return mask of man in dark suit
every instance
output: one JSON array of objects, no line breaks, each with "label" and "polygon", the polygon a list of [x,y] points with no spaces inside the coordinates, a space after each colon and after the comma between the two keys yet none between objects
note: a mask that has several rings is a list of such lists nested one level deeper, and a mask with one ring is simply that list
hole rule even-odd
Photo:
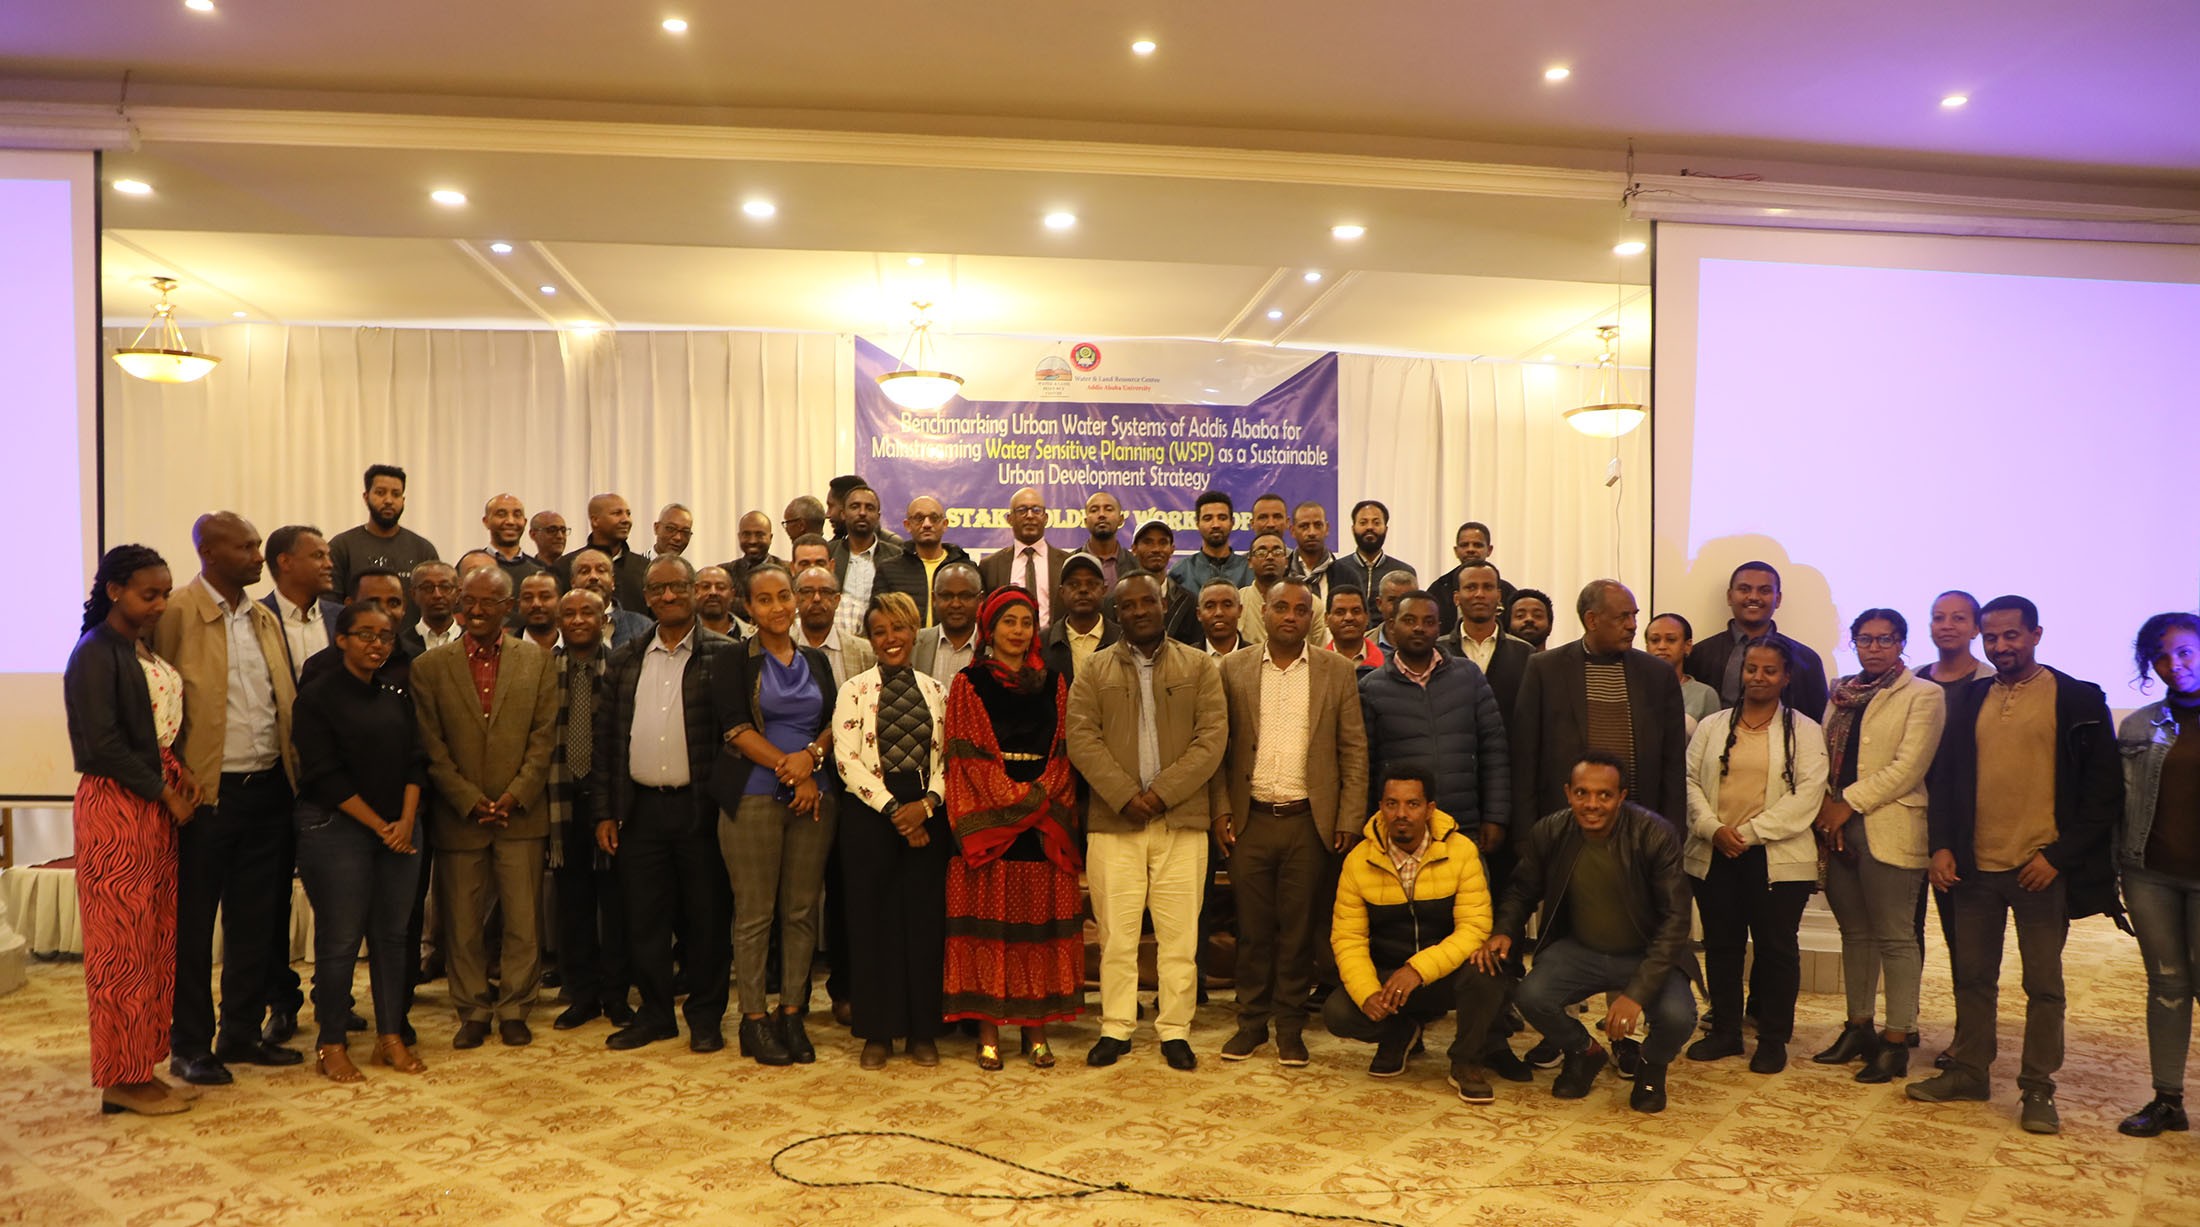
[{"label": "man in dark suit", "polygon": [[1038,626],[1049,626],[1058,612],[1054,603],[1063,565],[1070,554],[1046,541],[1048,511],[1042,494],[1030,487],[1018,490],[1011,498],[1007,515],[1013,538],[1012,544],[989,555],[979,566],[988,593],[1012,583],[1031,591],[1038,607]]},{"label": "man in dark suit", "polygon": [[1616,755],[1627,765],[1631,798],[1678,828],[1686,821],[1686,742],[1684,714],[1678,681],[1671,666],[1633,647],[1639,611],[1633,594],[1616,580],[1600,579],[1585,586],[1576,604],[1585,631],[1581,639],[1533,656],[1526,666],[1510,724],[1516,831],[1525,831],[1539,818],[1566,808],[1571,769],[1591,750]]},{"label": "man in dark suit", "polygon": [[1063,608],[1061,616],[1048,628],[1041,642],[1041,654],[1048,666],[1065,679],[1074,679],[1076,666],[1096,651],[1114,644],[1120,637],[1119,626],[1100,612],[1105,590],[1103,571],[1097,559],[1082,552],[1071,554],[1063,567],[1059,591]]},{"label": "man in dark suit", "polygon": [[933,584],[941,568],[949,562],[969,562],[969,556],[961,547],[942,541],[946,518],[943,504],[929,496],[920,496],[909,503],[903,524],[909,535],[902,553],[879,562],[873,593],[898,592],[908,595],[918,608],[922,627],[931,627],[937,620],[932,605]]},{"label": "man in dark suit", "polygon": [[1773,618],[1782,601],[1781,579],[1776,568],[1763,561],[1743,562],[1731,575],[1727,596],[1731,617],[1725,633],[1701,639],[1687,657],[1687,673],[1720,693],[1723,708],[1735,708],[1742,698],[1741,665],[1747,648],[1777,636],[1786,642],[1793,662],[1781,701],[1816,721],[1823,721],[1829,693],[1824,663],[1814,650],[1780,633]]},{"label": "man in dark suit", "polygon": [[696,623],[692,565],[673,555],[653,562],[647,573],[647,591],[657,633],[612,651],[597,708],[595,805],[598,845],[614,856],[625,901],[631,970],[642,1001],[632,1023],[608,1036],[607,1046],[623,1051],[675,1036],[672,944],[677,930],[690,989],[684,1009],[693,1051],[721,1051],[730,972],[731,891],[718,845],[718,808],[707,786],[721,748],[711,707],[710,674],[715,657],[734,642]]},{"label": "man in dark suit", "polygon": [[831,543],[829,557],[842,597],[833,622],[842,638],[867,638],[864,613],[871,595],[877,590],[882,566],[903,554],[903,547],[879,535],[880,506],[878,493],[866,485],[849,490],[841,509],[840,522],[847,531]]},{"label": "man in dark suit", "polygon": [[1454,574],[1456,628],[1439,639],[1438,646],[1445,654],[1472,660],[1482,671],[1496,695],[1502,714],[1510,720],[1526,665],[1535,650],[1528,642],[1503,632],[1500,621],[1505,586],[1495,566],[1485,561],[1465,562]]},{"label": "man in dark suit", "polygon": [[561,556],[553,568],[559,576],[561,589],[568,590],[575,585],[572,568],[575,558],[582,552],[593,549],[611,563],[613,571],[612,590],[608,595],[621,609],[638,613],[646,607],[642,584],[648,561],[629,547],[628,540],[632,525],[632,511],[623,496],[611,493],[593,495],[586,506],[590,530],[583,544]]},{"label": "man in dark suit", "polygon": [[[533,1039],[526,1020],[540,983],[539,924],[550,823],[545,796],[559,697],[558,679],[549,653],[504,629],[513,594],[510,577],[499,567],[480,567],[461,580],[460,614],[465,629],[460,641],[431,650],[413,663],[411,686],[432,787],[431,826],[450,994],[462,1022],[452,1046],[471,1049],[484,1043],[493,1017],[505,1045],[523,1045]],[[498,996],[490,999],[485,932],[492,902],[501,905],[503,928]]]}]

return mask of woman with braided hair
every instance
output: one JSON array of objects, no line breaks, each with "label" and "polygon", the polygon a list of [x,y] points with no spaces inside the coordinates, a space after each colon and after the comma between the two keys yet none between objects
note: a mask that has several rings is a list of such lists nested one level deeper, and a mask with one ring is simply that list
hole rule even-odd
[{"label": "woman with braided hair", "polygon": [[1690,1060],[1710,1061],[1742,1052],[1743,968],[1751,941],[1756,944],[1751,986],[1760,1039],[1749,1068],[1765,1075],[1784,1069],[1801,973],[1797,928],[1817,878],[1817,856],[1812,827],[1819,814],[1827,777],[1825,742],[1819,725],[1781,702],[1793,662],[1787,642],[1776,636],[1747,648],[1741,671],[1742,702],[1702,720],[1688,748],[1688,839],[1684,854],[1703,925],[1707,980],[1714,1022],[1712,1031],[1687,1049]]},{"label": "woman with braided hair", "polygon": [[102,1111],[162,1115],[186,1111],[197,1090],[169,1086],[155,1074],[168,1053],[175,980],[178,846],[177,828],[192,818],[199,800],[195,783],[172,749],[183,725],[183,686],[178,670],[152,652],[146,636],[165,611],[172,587],[171,572],[159,554],[143,545],[122,545],[104,554],[84,608],[83,633],[64,670],[64,694],[74,765],[81,776],[73,809],[77,888],[82,922],[92,1081],[102,1088]]},{"label": "woman with braided hair", "polygon": [[1066,749],[1067,680],[1046,667],[1037,650],[1036,604],[1028,591],[1010,585],[990,593],[978,613],[978,658],[955,676],[949,691],[945,722],[947,807],[957,850],[948,867],[944,1008],[947,1021],[975,1020],[979,1027],[977,1059],[982,1070],[1001,1069],[999,1027],[1012,1022],[1022,1027],[1024,1052],[1038,1069],[1056,1063],[1046,1035],[1047,1023],[1075,1018],[1083,1010],[1084,952],[1075,784]]}]

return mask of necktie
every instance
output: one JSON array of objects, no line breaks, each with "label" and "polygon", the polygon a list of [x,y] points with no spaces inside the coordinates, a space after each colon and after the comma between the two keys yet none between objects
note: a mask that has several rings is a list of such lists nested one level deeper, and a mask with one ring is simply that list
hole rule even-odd
[{"label": "necktie", "polygon": [[1039,625],[1042,629],[1045,624],[1045,599],[1040,590],[1036,576],[1036,547],[1026,545],[1024,551],[1023,585],[1032,595],[1037,607]]},{"label": "necktie", "polygon": [[565,733],[565,763],[569,776],[575,779],[586,778],[592,772],[593,710],[596,702],[595,681],[591,671],[585,665],[572,665],[568,679],[568,721]]}]

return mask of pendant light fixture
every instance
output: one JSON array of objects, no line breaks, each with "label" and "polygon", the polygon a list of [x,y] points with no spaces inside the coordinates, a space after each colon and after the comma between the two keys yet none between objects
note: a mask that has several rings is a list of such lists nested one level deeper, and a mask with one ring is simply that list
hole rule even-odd
[{"label": "pendant light fixture", "polygon": [[[160,296],[153,308],[153,317],[128,347],[117,348],[113,356],[118,365],[131,376],[155,383],[189,383],[204,377],[222,360],[218,357],[189,351],[173,318],[174,308],[168,297],[178,284],[173,278],[155,277],[150,279]],[[145,344],[149,335],[157,331],[152,347]]]},{"label": "pendant light fixture", "polygon": [[1619,344],[1620,326],[1613,324],[1598,326],[1597,331],[1602,347],[1598,360],[1599,402],[1564,411],[1564,420],[1576,430],[1595,438],[1616,438],[1627,434],[1638,427],[1649,416],[1646,407],[1639,403],[1620,401]]},{"label": "pendant light fixture", "polygon": [[930,322],[926,315],[932,305],[927,302],[912,302],[917,314],[910,337],[898,360],[899,369],[876,376],[882,394],[898,406],[915,411],[935,411],[958,394],[964,382],[962,377],[938,368],[937,344],[929,336]]}]

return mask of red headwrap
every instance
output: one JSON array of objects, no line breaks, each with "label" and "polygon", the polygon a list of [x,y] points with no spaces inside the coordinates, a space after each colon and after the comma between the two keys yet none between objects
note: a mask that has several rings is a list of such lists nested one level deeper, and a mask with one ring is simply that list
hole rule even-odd
[{"label": "red headwrap", "polygon": [[[1046,666],[1039,652],[1036,602],[1032,595],[1021,586],[1007,585],[993,591],[982,603],[978,619],[979,646],[985,651],[985,659],[1000,681],[1007,685],[1021,688],[1027,676],[1043,673]],[[1034,635],[1021,661],[1002,661],[993,649],[994,630],[1001,616],[1018,603],[1030,609],[1034,620]]]}]

